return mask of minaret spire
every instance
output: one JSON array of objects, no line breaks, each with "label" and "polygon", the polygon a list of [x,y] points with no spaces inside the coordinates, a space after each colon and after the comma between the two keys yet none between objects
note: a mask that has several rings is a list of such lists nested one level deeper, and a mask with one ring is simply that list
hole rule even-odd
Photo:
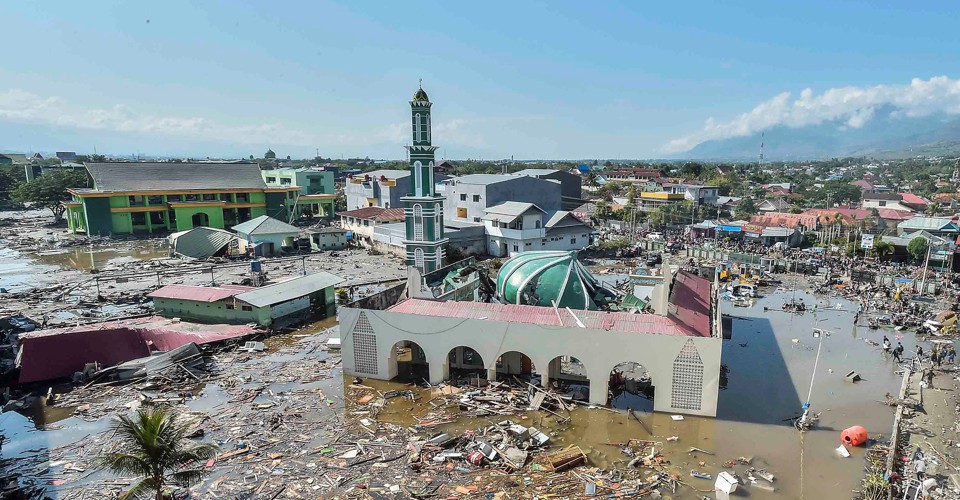
[{"label": "minaret spire", "polygon": [[405,208],[406,230],[405,234],[406,260],[408,265],[416,267],[421,273],[428,273],[443,266],[444,258],[444,245],[449,241],[444,236],[443,213],[443,204],[444,198],[436,195],[434,174],[435,152],[439,147],[432,145],[431,130],[431,111],[432,103],[422,87],[422,79],[419,80],[419,88],[410,102],[412,123],[412,144],[407,147],[410,165],[412,193],[401,198]]}]

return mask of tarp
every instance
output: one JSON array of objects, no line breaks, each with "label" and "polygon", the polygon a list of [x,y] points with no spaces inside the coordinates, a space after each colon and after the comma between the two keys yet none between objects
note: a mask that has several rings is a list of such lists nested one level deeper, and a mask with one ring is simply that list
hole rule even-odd
[{"label": "tarp", "polygon": [[725,225],[721,225],[717,227],[718,230],[728,232],[742,232],[742,228],[739,226]]},{"label": "tarp", "polygon": [[167,370],[178,364],[189,364],[198,362],[200,358],[200,351],[196,343],[189,343],[167,352],[159,353],[148,357],[131,360],[120,364],[113,368],[120,380],[127,380],[141,378]]}]

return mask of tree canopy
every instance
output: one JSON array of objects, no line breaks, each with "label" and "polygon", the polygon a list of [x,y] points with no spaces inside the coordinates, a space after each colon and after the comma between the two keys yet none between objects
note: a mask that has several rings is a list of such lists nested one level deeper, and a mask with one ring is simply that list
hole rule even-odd
[{"label": "tree canopy", "polygon": [[929,242],[924,238],[919,236],[912,239],[908,244],[907,250],[913,258],[919,261],[924,259],[929,247]]},{"label": "tree canopy", "polygon": [[12,198],[16,201],[23,203],[29,203],[35,208],[49,208],[53,213],[55,222],[60,222],[65,209],[61,203],[72,199],[71,195],[67,192],[67,188],[80,188],[87,187],[88,180],[85,172],[70,170],[58,170],[53,172],[49,172],[29,182],[21,183],[12,193]]},{"label": "tree canopy", "polygon": [[746,197],[739,201],[734,210],[734,216],[738,219],[747,220],[758,212],[758,209],[752,198]]}]

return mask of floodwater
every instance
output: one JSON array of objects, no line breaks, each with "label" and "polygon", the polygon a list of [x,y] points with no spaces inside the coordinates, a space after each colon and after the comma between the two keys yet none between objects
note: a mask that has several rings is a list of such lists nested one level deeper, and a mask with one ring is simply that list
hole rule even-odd
[{"label": "floodwater", "polygon": [[[511,418],[549,433],[554,445],[577,445],[589,456],[592,466],[611,467],[630,461],[615,444],[635,439],[659,441],[672,469],[680,473],[685,482],[701,490],[711,490],[713,482],[688,476],[692,470],[716,475],[727,461],[750,456],[755,467],[769,469],[776,477],[774,493],[747,485],[737,494],[758,499],[816,499],[849,498],[858,485],[864,466],[864,449],[851,449],[852,457],[844,459],[835,455],[841,429],[862,424],[873,437],[890,435],[893,409],[878,402],[901,385],[895,366],[864,338],[880,342],[885,333],[893,342],[902,341],[908,353],[914,348],[913,332],[905,332],[902,339],[895,338],[900,332],[854,328],[852,311],[857,307],[844,300],[822,298],[796,292],[810,306],[818,302],[818,311],[796,316],[779,311],[787,295],[771,291],[751,308],[736,308],[724,301],[724,311],[734,316],[734,338],[723,346],[723,363],[729,367],[727,385],[721,392],[717,418],[685,417],[678,422],[668,414],[637,411],[652,434],[621,410],[580,407],[572,412],[567,424],[544,412],[531,412],[514,417],[465,418],[437,427],[436,431],[458,432]],[[305,338],[321,340],[327,336],[318,334],[336,323],[332,318],[268,340],[268,350],[225,370],[242,377],[254,376],[249,388],[267,380],[267,392],[275,394],[322,390],[330,407],[306,409],[305,421],[316,423],[351,410],[343,401],[344,388],[352,380],[340,379],[338,367],[332,379],[269,383],[272,373],[284,373],[283,366],[328,354],[314,347],[315,342],[296,343]],[[64,417],[69,411],[44,417],[47,430],[41,430],[27,418],[15,413],[0,414],[0,430],[9,440],[3,448],[3,457],[12,457],[33,450],[57,447],[108,429],[109,416],[90,423],[72,416],[50,425],[54,419]],[[418,424],[432,409],[429,391],[417,389],[421,399],[415,403],[401,397],[389,400],[378,416],[379,420],[405,425]],[[811,335],[814,328],[827,330],[810,399],[812,410],[821,414],[818,427],[800,434],[788,420],[798,415],[810,389],[819,340]],[[190,409],[215,412],[228,402],[228,394],[213,383],[203,388],[198,398],[186,404]],[[381,391],[410,388],[402,384],[364,380]],[[701,495],[688,487],[664,498],[699,499]],[[319,445],[329,438],[329,432],[318,428],[310,445]],[[844,375],[855,369],[864,380],[854,384],[844,381]],[[630,406],[649,409],[649,400],[640,399]],[[713,453],[690,452],[692,446]],[[739,465],[734,469],[742,475],[746,466]],[[838,302],[843,310],[827,309]]]},{"label": "floodwater", "polygon": [[169,251],[164,245],[157,246],[152,243],[141,243],[136,245],[113,248],[109,246],[100,246],[95,249],[91,247],[76,247],[36,252],[22,252],[8,248],[0,248],[0,288],[4,288],[11,292],[21,292],[40,286],[49,285],[57,282],[55,271],[63,269],[86,271],[93,270],[109,270],[117,264],[139,260],[143,261],[169,257]]},{"label": "floodwater", "polygon": [[[722,464],[742,457],[752,459],[753,467],[767,469],[776,476],[774,493],[747,485],[737,494],[759,499],[816,499],[851,498],[863,474],[865,448],[850,448],[852,458],[839,458],[834,451],[840,444],[839,433],[849,426],[862,425],[874,439],[890,436],[894,410],[881,403],[886,393],[897,393],[902,379],[894,363],[864,339],[880,342],[885,334],[895,344],[901,340],[908,354],[914,347],[914,333],[853,326],[855,306],[844,299],[820,297],[798,291],[796,297],[810,306],[818,303],[818,311],[795,315],[780,311],[781,305],[794,294],[776,294],[771,287],[769,296],[760,298],[752,308],[734,308],[729,301],[722,304],[725,312],[734,316],[733,339],[723,345],[723,361],[729,368],[725,389],[721,390],[717,419],[686,416],[679,421],[664,413],[649,413],[650,400],[635,395],[620,395],[614,406],[635,408],[652,435],[622,410],[580,407],[570,413],[570,423],[560,423],[556,417],[542,412],[529,412],[512,419],[547,432],[556,446],[578,445],[589,457],[592,465],[610,468],[630,461],[615,444],[634,439],[659,441],[672,470],[679,472],[686,483],[701,490],[711,490],[714,481],[690,477],[690,470],[715,475],[726,468]],[[392,399],[377,418],[400,425],[415,425],[431,411],[429,391],[422,390],[417,404],[403,398]],[[820,339],[813,336],[813,328],[826,330],[810,400],[812,411],[821,413],[818,427],[804,433],[797,431],[789,420],[800,415],[810,387]],[[493,416],[476,419],[464,419],[438,427],[437,431],[456,433],[493,424],[511,417]],[[699,499],[703,495],[686,487],[666,499]],[[364,380],[382,391],[408,388],[397,384]],[[864,380],[856,383],[845,382],[844,374],[856,370]],[[734,470],[744,477],[747,465],[737,465]],[[690,452],[693,447],[712,453]]]}]

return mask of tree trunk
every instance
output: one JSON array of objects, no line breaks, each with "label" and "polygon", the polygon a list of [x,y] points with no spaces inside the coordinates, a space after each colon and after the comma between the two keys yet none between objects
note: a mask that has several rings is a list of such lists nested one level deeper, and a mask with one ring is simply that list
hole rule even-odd
[{"label": "tree trunk", "polygon": [[58,223],[62,220],[65,209],[62,205],[58,204],[49,208],[53,211],[54,219],[54,223]]}]

